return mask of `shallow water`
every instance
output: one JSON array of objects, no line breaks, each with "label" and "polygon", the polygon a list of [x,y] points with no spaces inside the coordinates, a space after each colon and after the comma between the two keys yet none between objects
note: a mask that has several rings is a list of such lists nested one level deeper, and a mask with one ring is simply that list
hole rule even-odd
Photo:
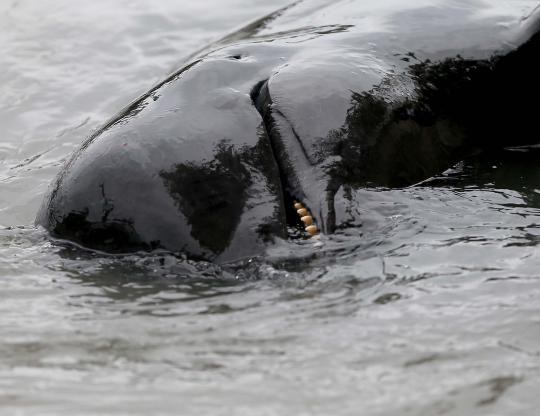
[{"label": "shallow water", "polygon": [[540,381],[540,225],[540,175],[537,170],[538,150],[506,152],[470,160],[448,173],[413,189],[357,192],[363,226],[326,239],[320,250],[308,242],[280,242],[263,259],[225,268],[183,260],[163,253],[144,256],[106,257],[52,244],[42,230],[31,227],[44,191],[68,155],[101,123],[180,64],[189,54],[247,22],[288,3],[247,0],[162,1],[158,3],[131,0],[79,2],[52,0],[37,2],[3,0],[0,4],[0,307],[0,414],[79,415],[201,414],[208,415],[534,415],[540,402],[536,395]]}]

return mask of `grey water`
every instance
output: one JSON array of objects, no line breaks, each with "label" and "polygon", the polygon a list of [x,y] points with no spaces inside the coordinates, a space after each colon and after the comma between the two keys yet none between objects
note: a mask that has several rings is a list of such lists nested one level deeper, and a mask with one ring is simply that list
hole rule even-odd
[{"label": "grey water", "polygon": [[44,231],[33,226],[34,217],[48,185],[71,152],[106,119],[180,65],[191,53],[261,16],[289,3],[285,0],[163,0],[159,2],[129,0],[78,2],[67,0],[0,0],[0,415],[270,415],[537,415],[540,404],[540,176],[537,149],[508,150],[467,160],[441,176],[416,187],[398,190],[358,190],[356,211],[364,218],[363,227],[323,238],[324,246],[317,249],[310,241],[278,242],[264,257],[235,266],[221,267],[189,261],[164,253],[117,257],[100,255],[51,242]]}]

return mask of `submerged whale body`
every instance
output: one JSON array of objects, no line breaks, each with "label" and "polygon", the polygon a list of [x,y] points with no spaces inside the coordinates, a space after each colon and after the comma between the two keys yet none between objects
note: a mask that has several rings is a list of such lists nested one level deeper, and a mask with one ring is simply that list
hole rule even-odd
[{"label": "submerged whale body", "polygon": [[309,208],[321,232],[330,233],[351,223],[347,205],[355,189],[369,186],[392,187],[409,186],[444,171],[466,156],[487,148],[533,144],[540,140],[537,119],[540,84],[540,14],[537,1],[520,0],[514,6],[503,0],[417,0],[411,1],[305,0],[272,14],[214,44],[115,117],[83,143],[60,172],[36,219],[54,235],[96,249],[112,252],[164,249],[220,263],[261,254],[273,237],[287,236],[287,224],[295,220],[290,211],[293,199],[301,201]]}]

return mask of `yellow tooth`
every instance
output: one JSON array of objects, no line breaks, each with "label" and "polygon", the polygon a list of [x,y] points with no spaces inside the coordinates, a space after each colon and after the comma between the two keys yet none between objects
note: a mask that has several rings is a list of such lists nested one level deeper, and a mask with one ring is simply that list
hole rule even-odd
[{"label": "yellow tooth", "polygon": [[295,201],[294,203],[294,207],[297,211],[298,215],[302,218],[300,218],[306,227],[305,230],[311,237],[317,236],[318,230],[317,226],[314,224],[314,220],[302,203]]},{"label": "yellow tooth", "polygon": [[312,236],[313,236],[318,233],[318,229],[316,225],[311,225],[307,227],[306,226],[305,231],[308,233]]},{"label": "yellow tooth", "polygon": [[299,209],[298,208],[297,212],[300,217],[303,217],[308,215],[308,213],[307,209],[303,208]]},{"label": "yellow tooth", "polygon": [[309,226],[313,224],[313,217],[308,215],[302,217],[301,220],[306,226]]}]

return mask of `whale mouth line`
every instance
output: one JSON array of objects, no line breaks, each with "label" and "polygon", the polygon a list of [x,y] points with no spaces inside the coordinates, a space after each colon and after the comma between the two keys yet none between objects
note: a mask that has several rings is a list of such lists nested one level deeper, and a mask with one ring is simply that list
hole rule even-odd
[{"label": "whale mouth line", "polygon": [[250,95],[255,108],[261,116],[263,126],[271,148],[273,160],[278,171],[287,227],[296,228],[304,228],[304,224],[299,216],[295,207],[296,202],[305,200],[305,194],[299,185],[293,165],[277,155],[283,155],[284,151],[276,135],[275,121],[272,114],[272,103],[268,89],[268,78],[257,83],[252,89]]}]

